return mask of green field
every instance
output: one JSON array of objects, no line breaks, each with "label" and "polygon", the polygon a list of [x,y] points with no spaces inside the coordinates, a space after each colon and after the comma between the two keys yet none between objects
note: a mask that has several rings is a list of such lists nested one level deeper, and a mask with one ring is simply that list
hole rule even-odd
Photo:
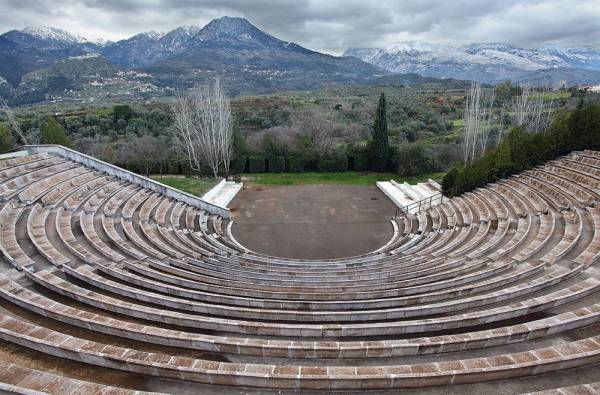
[{"label": "green field", "polygon": [[[399,182],[407,182],[412,184],[425,181],[431,178],[441,183],[444,173],[437,173],[425,174],[413,177],[403,177],[393,173],[351,172],[308,172],[306,173],[268,173],[246,174],[242,174],[242,180],[246,186],[282,186],[320,184],[357,185],[364,185],[362,186],[374,185],[378,181],[385,181],[393,179]],[[176,176],[170,176],[152,176],[151,178],[162,183],[200,197],[217,183],[220,179]]]},{"label": "green field", "polygon": [[201,196],[209,190],[220,181],[220,179],[177,176],[151,176],[151,178],[164,184],[191,194],[197,196]]},{"label": "green field", "polygon": [[321,184],[360,185],[374,185],[378,181],[383,181],[393,179],[399,182],[406,181],[410,183],[420,182],[431,178],[440,181],[445,173],[440,173],[426,174],[414,177],[402,177],[393,173],[348,172],[336,172],[326,173],[309,172],[307,173],[273,173],[251,174],[243,174],[242,179],[247,185],[258,186],[295,185]]}]

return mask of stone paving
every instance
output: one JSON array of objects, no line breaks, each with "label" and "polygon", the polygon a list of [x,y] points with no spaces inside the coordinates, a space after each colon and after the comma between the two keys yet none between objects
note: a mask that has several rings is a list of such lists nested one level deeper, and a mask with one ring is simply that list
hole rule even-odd
[{"label": "stone paving", "polygon": [[260,253],[279,257],[313,259],[327,259],[349,257],[370,252],[384,245],[393,236],[393,227],[390,220],[396,213],[396,207],[375,187],[331,185],[302,185],[253,188],[244,188],[231,203],[233,222],[232,232],[236,239],[247,248]]}]

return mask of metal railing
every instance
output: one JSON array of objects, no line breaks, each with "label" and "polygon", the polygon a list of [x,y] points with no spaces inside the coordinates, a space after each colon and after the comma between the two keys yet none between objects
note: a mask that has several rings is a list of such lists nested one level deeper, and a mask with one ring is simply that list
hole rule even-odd
[{"label": "metal railing", "polygon": [[426,208],[432,206],[432,204],[438,201],[441,203],[443,201],[444,195],[440,192],[429,197],[422,199],[418,201],[402,207],[401,210],[405,213],[409,213],[413,209],[421,210],[422,208]]}]

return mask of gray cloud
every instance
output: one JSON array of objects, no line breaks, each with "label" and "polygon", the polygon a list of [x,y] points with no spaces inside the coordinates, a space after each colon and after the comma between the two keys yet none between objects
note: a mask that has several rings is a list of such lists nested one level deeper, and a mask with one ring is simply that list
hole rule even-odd
[{"label": "gray cloud", "polygon": [[520,0],[453,0],[427,0],[423,1],[405,0],[294,0],[290,1],[272,0],[78,0],[1,0],[0,30],[5,31],[34,24],[55,26],[92,38],[102,37],[113,40],[121,39],[146,30],[167,31],[181,25],[204,25],[212,19],[225,15],[245,17],[262,29],[282,39],[295,42],[308,48],[338,54],[349,46],[368,47],[381,46],[404,40],[424,40],[454,44],[477,42],[506,41],[532,48],[549,42],[567,45],[600,45],[600,0]]}]

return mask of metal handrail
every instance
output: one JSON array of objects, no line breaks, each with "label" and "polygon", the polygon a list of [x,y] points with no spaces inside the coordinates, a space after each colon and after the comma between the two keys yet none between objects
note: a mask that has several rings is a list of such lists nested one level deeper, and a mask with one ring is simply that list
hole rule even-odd
[{"label": "metal handrail", "polygon": [[431,206],[434,201],[438,199],[439,199],[441,203],[443,199],[443,193],[439,192],[439,193],[432,195],[429,197],[422,199],[418,201],[402,207],[401,209],[404,213],[408,213],[412,208],[418,207],[419,211],[422,207],[426,207]]}]

